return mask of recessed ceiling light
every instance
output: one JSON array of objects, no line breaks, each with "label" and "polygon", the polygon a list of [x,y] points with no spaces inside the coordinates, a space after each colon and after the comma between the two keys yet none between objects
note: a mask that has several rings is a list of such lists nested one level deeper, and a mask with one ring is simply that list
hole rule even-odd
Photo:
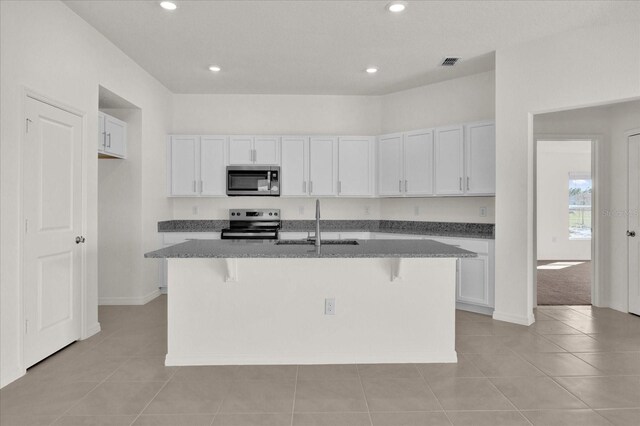
[{"label": "recessed ceiling light", "polygon": [[214,65],[213,65],[209,67],[209,70],[213,72],[217,72],[221,71],[221,67]]},{"label": "recessed ceiling light", "polygon": [[162,1],[161,3],[160,1],[160,5],[163,9],[170,10],[175,10],[177,9],[177,5],[174,2],[170,1]]},{"label": "recessed ceiling light", "polygon": [[405,2],[401,1],[396,1],[389,3],[387,6],[387,10],[394,13],[399,13],[405,10],[407,5]]},{"label": "recessed ceiling light", "polygon": [[378,70],[378,68],[376,67],[370,67],[366,69],[366,72],[370,74],[373,74],[377,72]]}]

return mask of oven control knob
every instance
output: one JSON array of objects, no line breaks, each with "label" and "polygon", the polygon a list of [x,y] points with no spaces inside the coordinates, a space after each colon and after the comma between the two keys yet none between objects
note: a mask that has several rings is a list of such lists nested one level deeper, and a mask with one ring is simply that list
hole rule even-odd
[{"label": "oven control knob", "polygon": [[269,215],[270,216],[272,216],[274,214],[270,212]]},{"label": "oven control knob", "polygon": [[231,215],[234,216],[235,216],[235,212],[232,212]]},{"label": "oven control knob", "polygon": [[278,215],[277,211],[276,213],[274,213],[275,216],[279,216]]}]

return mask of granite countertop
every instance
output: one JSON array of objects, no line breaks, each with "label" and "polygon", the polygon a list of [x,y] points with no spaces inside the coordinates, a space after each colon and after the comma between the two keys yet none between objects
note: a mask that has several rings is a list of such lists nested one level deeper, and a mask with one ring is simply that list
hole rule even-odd
[{"label": "granite countertop", "polygon": [[477,254],[457,247],[430,240],[356,240],[358,245],[330,245],[325,243],[317,251],[314,245],[290,245],[278,244],[271,240],[189,240],[189,241],[145,254],[145,258],[424,258],[428,257],[445,258],[476,257]]},{"label": "granite countertop", "polygon": [[[435,236],[466,238],[494,239],[494,224],[446,222],[403,221],[387,220],[321,220],[321,231],[326,232],[372,232],[395,233]],[[229,227],[229,220],[171,220],[158,222],[158,232],[219,232],[224,228]],[[283,220],[280,232],[315,232],[315,220]]]}]

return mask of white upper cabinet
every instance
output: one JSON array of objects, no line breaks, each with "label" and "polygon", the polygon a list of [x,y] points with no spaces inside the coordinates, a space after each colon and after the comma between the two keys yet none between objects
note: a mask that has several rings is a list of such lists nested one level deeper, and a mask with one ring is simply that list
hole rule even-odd
[{"label": "white upper cabinet", "polygon": [[169,154],[171,167],[169,179],[170,179],[170,195],[179,196],[197,195],[198,166],[197,161],[197,152],[200,137],[196,136],[172,136],[169,142]]},{"label": "white upper cabinet", "polygon": [[334,137],[311,137],[309,141],[309,194],[312,196],[331,196],[336,195],[336,179],[337,175],[336,170],[336,149],[337,139]]},{"label": "white upper cabinet", "polygon": [[123,121],[104,113],[98,112],[99,126],[98,150],[100,155],[121,158],[126,158],[127,124]]},{"label": "white upper cabinet", "polygon": [[374,139],[370,137],[340,137],[338,141],[338,186],[337,188],[339,196],[369,196],[373,195],[373,175]]},{"label": "white upper cabinet", "polygon": [[226,162],[225,164],[226,137],[222,136],[202,136],[200,139],[200,169],[199,191],[200,195],[215,196],[221,196],[226,195]]},{"label": "white upper cabinet", "polygon": [[460,195],[464,193],[464,187],[463,183],[464,177],[464,135],[463,126],[449,126],[435,129],[435,173],[436,195]]},{"label": "white upper cabinet", "polygon": [[392,196],[401,196],[403,188],[403,136],[400,132],[396,134],[392,134],[380,136],[378,140],[378,191],[379,195]]},{"label": "white upper cabinet", "polygon": [[175,135],[170,137],[169,144],[169,158],[170,170],[168,174],[169,186],[169,195],[174,196],[226,196],[226,146],[227,140],[226,136],[185,136]]},{"label": "white upper cabinet", "polygon": [[304,196],[308,195],[309,167],[309,138],[305,137],[283,136],[281,142],[281,171],[280,175],[281,191],[281,196]]},{"label": "white upper cabinet", "polygon": [[465,146],[466,168],[466,176],[465,189],[467,194],[486,194],[491,195],[495,194],[495,126],[494,122],[483,122],[469,124],[465,126]]},{"label": "white upper cabinet", "polygon": [[424,130],[404,133],[404,193],[409,196],[429,195],[433,195],[434,189],[433,150],[434,152],[433,130]]},{"label": "white upper cabinet", "polygon": [[229,139],[229,145],[228,149],[230,165],[275,165],[279,164],[280,137],[274,136],[231,136]]}]

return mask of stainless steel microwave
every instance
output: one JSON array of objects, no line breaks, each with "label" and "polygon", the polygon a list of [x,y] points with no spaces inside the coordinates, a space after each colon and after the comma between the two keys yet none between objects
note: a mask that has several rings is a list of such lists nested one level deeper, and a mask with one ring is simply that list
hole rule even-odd
[{"label": "stainless steel microwave", "polygon": [[227,195],[232,196],[280,196],[280,166],[227,166]]}]

